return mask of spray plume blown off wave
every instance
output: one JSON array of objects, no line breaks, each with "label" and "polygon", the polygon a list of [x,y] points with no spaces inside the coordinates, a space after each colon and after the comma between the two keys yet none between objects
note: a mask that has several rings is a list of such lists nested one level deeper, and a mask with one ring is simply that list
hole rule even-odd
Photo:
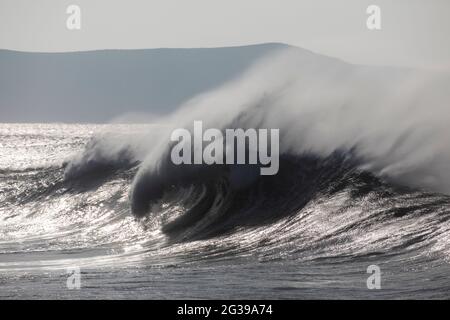
[{"label": "spray plume blown off wave", "polygon": [[[154,120],[159,124],[138,138],[118,140],[114,138],[101,140],[100,147],[87,148],[88,158],[100,148],[107,149],[110,154],[104,159],[106,163],[123,161],[125,155],[134,161],[142,162],[133,183],[131,194],[132,200],[143,180],[158,180],[152,178],[160,176],[162,180],[169,179],[172,171],[178,171],[169,163],[170,133],[177,128],[186,127],[191,129],[195,120],[201,120],[210,128],[280,128],[280,153],[295,156],[309,154],[324,158],[337,151],[345,153],[358,160],[360,168],[399,184],[450,194],[450,148],[448,144],[450,133],[449,124],[450,79],[449,75],[416,70],[355,66],[307,52],[293,49],[282,51],[256,64],[240,78],[219,89],[199,96],[188,102],[172,115]],[[72,162],[65,174],[71,175],[83,168],[83,158]],[[184,175],[182,171],[197,171],[197,169],[184,168],[174,175]]]}]

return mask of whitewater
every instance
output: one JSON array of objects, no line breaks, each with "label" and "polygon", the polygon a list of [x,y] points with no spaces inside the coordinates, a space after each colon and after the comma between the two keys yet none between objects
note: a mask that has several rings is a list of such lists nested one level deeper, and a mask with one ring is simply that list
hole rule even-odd
[{"label": "whitewater", "polygon": [[[290,49],[273,53],[256,62],[240,76],[215,89],[203,93],[184,103],[171,114],[146,116],[146,124],[126,116],[129,123],[91,124],[0,124],[0,298],[272,298],[449,298],[450,247],[450,126],[450,76],[442,72],[353,65],[304,50]],[[178,128],[192,129],[192,123],[201,120],[206,128],[279,129],[280,153],[279,172],[273,176],[260,176],[258,165],[175,165],[170,161],[171,133]],[[382,271],[381,290],[368,290],[366,283],[369,265],[378,265]],[[66,268],[77,266],[81,272],[81,290],[68,290]]]}]

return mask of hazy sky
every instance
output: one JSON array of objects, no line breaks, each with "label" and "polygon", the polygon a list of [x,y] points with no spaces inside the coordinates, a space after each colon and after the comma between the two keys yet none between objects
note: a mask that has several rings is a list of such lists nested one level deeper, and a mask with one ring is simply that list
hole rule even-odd
[{"label": "hazy sky", "polygon": [[[27,51],[73,51],[115,48],[199,47],[231,46],[267,42],[282,42],[302,47],[357,63],[420,66],[443,68],[450,68],[450,0],[444,0],[151,0],[0,0],[0,48]],[[79,5],[81,9],[82,29],[77,31],[69,31],[66,27],[66,8],[72,4]],[[366,28],[366,8],[372,4],[381,6],[382,30],[371,31]]]}]

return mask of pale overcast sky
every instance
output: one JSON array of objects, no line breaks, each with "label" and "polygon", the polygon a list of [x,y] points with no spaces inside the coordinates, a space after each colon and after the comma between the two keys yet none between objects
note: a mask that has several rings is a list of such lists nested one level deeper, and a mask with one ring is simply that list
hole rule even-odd
[{"label": "pale overcast sky", "polygon": [[[301,47],[356,63],[444,68],[450,68],[450,0],[444,0],[0,0],[0,48],[25,51],[76,51],[100,49],[178,47],[209,47],[232,46],[268,42],[281,42]],[[372,4],[380,6],[382,11],[382,31],[369,31],[366,26],[366,8]],[[66,27],[66,8],[73,3],[81,7],[82,28],[78,31],[69,31]]]}]

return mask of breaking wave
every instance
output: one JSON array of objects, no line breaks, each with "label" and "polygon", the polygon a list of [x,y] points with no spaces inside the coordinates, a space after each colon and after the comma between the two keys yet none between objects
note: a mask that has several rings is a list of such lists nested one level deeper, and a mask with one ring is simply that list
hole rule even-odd
[{"label": "breaking wave", "polygon": [[[168,157],[170,148],[169,135],[176,128],[186,128],[192,130],[193,121],[202,120],[205,127],[224,129],[229,128],[280,128],[280,151],[282,155],[298,157],[310,154],[324,159],[336,152],[347,154],[358,160],[358,167],[376,176],[398,184],[445,193],[450,193],[450,148],[448,144],[450,137],[448,104],[450,100],[450,75],[423,71],[377,67],[356,66],[298,49],[284,50],[257,63],[240,78],[223,87],[192,99],[173,114],[157,119],[142,132],[131,137],[110,133],[93,140],[83,154],[70,162],[65,174],[67,178],[81,174],[85,171],[96,170],[102,165],[106,168],[116,168],[139,163],[139,168],[133,183],[130,196],[133,211],[141,216],[147,208],[142,198],[148,197],[149,201],[162,195],[167,187],[197,176],[198,167],[177,167],[172,165]],[[216,175],[224,168],[202,168],[201,172],[214,171]]]},{"label": "breaking wave", "polygon": [[[241,77],[221,88],[194,98],[173,114],[155,119],[153,123],[131,138],[112,132],[93,139],[84,152],[67,164],[65,171],[66,182],[103,171],[111,175],[131,169],[129,197],[131,213],[147,221],[157,221],[161,230],[173,243],[225,237],[235,246],[251,246],[254,251],[263,246],[265,254],[300,256],[334,255],[344,257],[375,254],[425,246],[448,252],[447,240],[450,181],[450,132],[449,123],[450,79],[448,75],[414,70],[357,66],[292,48],[267,58],[256,64]],[[170,133],[176,128],[192,129],[194,120],[201,120],[208,128],[280,128],[280,172],[274,176],[260,176],[257,166],[245,165],[210,166],[206,165],[173,165],[169,157],[171,145],[169,141]],[[168,216],[163,208],[176,208]]]}]

